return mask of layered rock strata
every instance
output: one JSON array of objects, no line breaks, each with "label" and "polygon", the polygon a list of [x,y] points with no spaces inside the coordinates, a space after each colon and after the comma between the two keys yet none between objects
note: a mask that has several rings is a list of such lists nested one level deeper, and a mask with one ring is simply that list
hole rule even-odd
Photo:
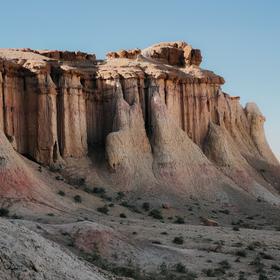
[{"label": "layered rock strata", "polygon": [[239,187],[248,192],[252,187],[254,196],[262,195],[254,189],[263,187],[274,197],[280,188],[279,164],[266,141],[263,128],[264,118],[255,104],[249,103],[244,109],[239,102],[239,97],[232,97],[222,91],[223,78],[199,67],[202,60],[201,52],[184,42],[159,43],[142,51],[138,49],[108,53],[108,60],[96,61],[95,56],[79,52],[37,51],[26,49],[0,49],[0,129],[4,131],[16,151],[46,165],[64,161],[71,157],[78,158],[87,156],[89,150],[104,147],[108,166],[119,183],[133,189],[134,185],[148,184],[175,185],[182,191],[197,192],[210,189],[219,191],[226,186]]}]

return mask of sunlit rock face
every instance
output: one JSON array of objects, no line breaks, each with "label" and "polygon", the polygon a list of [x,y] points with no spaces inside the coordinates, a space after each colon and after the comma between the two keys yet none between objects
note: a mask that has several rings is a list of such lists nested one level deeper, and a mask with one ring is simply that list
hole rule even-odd
[{"label": "sunlit rock face", "polygon": [[244,108],[239,104],[239,97],[232,97],[222,91],[223,78],[210,71],[199,68],[202,61],[201,51],[182,41],[156,44],[143,50],[135,49],[107,53],[107,61],[96,60],[95,55],[78,52],[46,51],[36,51],[28,49],[0,49],[0,127],[16,151],[46,165],[65,161],[68,157],[77,158],[87,157],[88,151],[103,146],[108,167],[121,184],[131,189],[142,184],[173,186],[179,190],[192,193],[198,192],[213,196],[218,192],[223,193],[228,186],[257,195],[261,193],[260,188],[266,187],[274,198],[280,189],[279,176],[279,164],[266,141],[263,126],[265,119],[255,104],[251,103]]}]

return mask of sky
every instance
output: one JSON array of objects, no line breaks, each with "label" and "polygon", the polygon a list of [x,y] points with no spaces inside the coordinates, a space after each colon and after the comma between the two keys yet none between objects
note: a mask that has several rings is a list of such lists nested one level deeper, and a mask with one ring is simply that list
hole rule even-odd
[{"label": "sky", "polygon": [[97,58],[104,58],[108,51],[133,48],[143,48],[162,41],[183,40],[202,51],[203,59],[202,68],[211,70],[224,77],[226,81],[223,90],[233,96],[241,96],[241,101],[244,106],[248,102],[253,101],[257,103],[267,120],[265,127],[268,140],[276,154],[280,159],[280,18],[280,1],[276,0],[233,1],[213,0],[136,0],[105,0],[99,1],[81,0],[77,1],[71,0],[11,0],[1,1],[0,34],[0,47],[9,48],[29,47],[35,49],[46,49],[79,50],[97,54]]}]

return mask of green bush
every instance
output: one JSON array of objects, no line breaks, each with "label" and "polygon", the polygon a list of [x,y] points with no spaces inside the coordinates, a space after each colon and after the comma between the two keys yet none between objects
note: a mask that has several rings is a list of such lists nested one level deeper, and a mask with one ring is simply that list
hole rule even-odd
[{"label": "green bush", "polygon": [[177,263],[175,266],[175,268],[176,272],[181,273],[186,273],[187,271],[185,265],[184,265],[181,263]]},{"label": "green bush", "polygon": [[119,200],[123,199],[125,197],[125,193],[121,191],[120,190],[117,194],[117,195],[116,199]]},{"label": "green bush", "polygon": [[136,213],[141,213],[141,211],[139,211],[135,205],[132,205],[127,202],[128,201],[123,201],[120,205],[127,208],[132,211]]},{"label": "green bush", "polygon": [[77,203],[81,203],[82,201],[82,199],[80,195],[75,195],[74,197],[74,201]]},{"label": "green bush", "polygon": [[122,213],[120,214],[120,218],[127,218],[126,214]]},{"label": "green bush", "polygon": [[231,266],[227,260],[226,260],[219,262],[219,265],[224,269],[230,269],[231,267]]},{"label": "green bush", "polygon": [[175,221],[174,222],[174,223],[179,224],[185,224],[185,221],[183,217],[177,216]]},{"label": "green bush", "polygon": [[111,271],[115,274],[122,277],[128,277],[134,279],[139,279],[140,275],[140,270],[133,267],[123,266],[119,266],[121,267],[114,267]]},{"label": "green bush", "polygon": [[61,190],[59,192],[58,190],[58,195],[63,196],[65,196],[65,192]]},{"label": "green bush", "polygon": [[184,242],[184,240],[182,236],[178,236],[180,237],[176,237],[173,239],[173,243],[175,244],[182,245]]},{"label": "green bush", "polygon": [[259,254],[261,258],[269,260],[273,260],[274,259],[273,256],[270,255],[264,252],[260,252]]},{"label": "green bush", "polygon": [[229,215],[230,213],[231,212],[227,209],[221,209],[223,210],[219,210],[219,212],[224,214]]},{"label": "green bush", "polygon": [[246,257],[247,255],[246,251],[244,250],[238,250],[237,252],[236,250],[236,255],[240,257]]},{"label": "green bush", "polygon": [[5,217],[9,216],[9,210],[6,208],[1,207],[0,210],[0,217]]},{"label": "green bush", "polygon": [[156,219],[163,219],[163,217],[161,211],[157,209],[154,209],[150,211],[149,216],[150,216]]},{"label": "green bush", "polygon": [[109,209],[107,205],[105,205],[102,207],[97,208],[98,213],[99,212],[107,215],[109,211]]},{"label": "green bush", "polygon": [[143,210],[145,211],[149,211],[150,209],[150,203],[148,202],[144,202],[142,205]]},{"label": "green bush", "polygon": [[105,188],[101,187],[94,187],[92,191],[92,193],[97,194],[105,194],[106,192]]},{"label": "green bush", "polygon": [[214,269],[205,269],[204,268],[203,273],[205,273],[207,277],[216,277],[224,275],[225,273],[224,269],[220,268],[216,268]]},{"label": "green bush", "polygon": [[163,275],[167,274],[168,270],[167,266],[165,262],[161,263],[161,265],[159,267],[160,273]]}]

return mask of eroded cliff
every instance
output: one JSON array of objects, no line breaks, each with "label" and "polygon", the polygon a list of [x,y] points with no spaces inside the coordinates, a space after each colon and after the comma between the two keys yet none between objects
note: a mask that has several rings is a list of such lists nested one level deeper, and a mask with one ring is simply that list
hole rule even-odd
[{"label": "eroded cliff", "polygon": [[278,204],[278,193],[280,186],[279,163],[271,151],[266,141],[263,126],[265,119],[255,104],[249,103],[244,109],[239,102],[239,97],[232,97],[222,91],[223,78],[199,67],[202,60],[201,52],[184,42],[173,42],[157,44],[141,51],[139,49],[109,53],[105,61],[97,61],[94,56],[82,53],[51,51],[35,51],[28,49],[0,49],[0,127],[5,133],[16,151],[46,165],[50,165],[59,162],[67,165],[67,158],[84,158],[94,149],[104,149],[108,172],[120,188],[132,190],[141,186],[173,188],[179,192],[203,195],[209,197],[228,197],[228,187],[237,192],[246,192]]}]

